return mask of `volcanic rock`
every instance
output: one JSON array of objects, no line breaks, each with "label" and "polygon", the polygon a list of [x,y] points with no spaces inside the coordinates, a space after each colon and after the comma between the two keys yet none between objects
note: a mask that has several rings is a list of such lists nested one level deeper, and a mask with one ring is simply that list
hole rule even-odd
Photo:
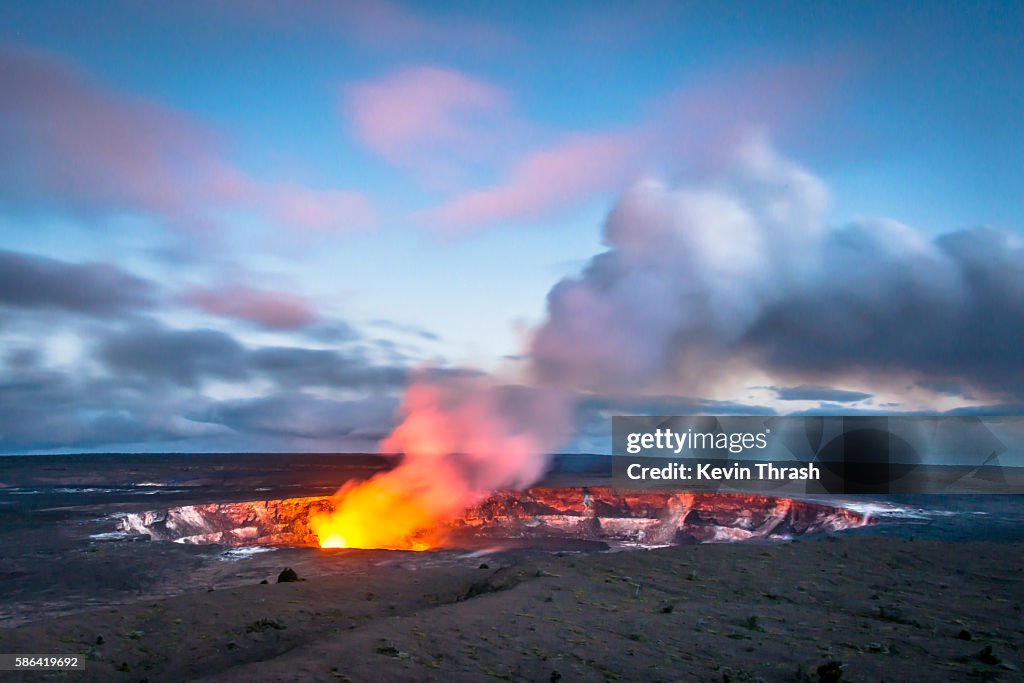
[{"label": "volcanic rock", "polygon": [[267,618],[262,618],[255,621],[246,626],[245,631],[247,633],[255,633],[264,632],[270,630],[283,630],[287,627],[277,619]]},{"label": "volcanic rock", "polygon": [[[440,524],[436,531],[441,544],[470,546],[496,538],[529,539],[534,543],[566,538],[577,545],[598,543],[592,549],[605,549],[610,544],[627,544],[645,547],[777,538],[794,540],[804,534],[835,531],[871,524],[871,518],[849,510],[804,501],[745,494],[711,493],[678,493],[667,491],[621,491],[609,488],[540,488],[517,492],[499,492],[457,518]],[[312,515],[331,511],[337,502],[328,496],[277,500],[195,505],[123,515],[118,525],[122,532],[182,543],[213,543],[230,546],[319,546],[319,540],[308,524]]]},{"label": "volcanic rock", "polygon": [[842,683],[843,679],[843,667],[841,663],[836,661],[832,661],[821,665],[817,668],[818,679],[819,683]]}]

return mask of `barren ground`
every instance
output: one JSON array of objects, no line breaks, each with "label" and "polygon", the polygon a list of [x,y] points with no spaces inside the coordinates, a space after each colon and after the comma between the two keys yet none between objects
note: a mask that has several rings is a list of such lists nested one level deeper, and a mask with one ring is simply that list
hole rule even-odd
[{"label": "barren ground", "polygon": [[[492,679],[524,681],[805,681],[832,680],[820,666],[840,662],[844,681],[1024,680],[1024,545],[847,537],[841,535],[778,545],[701,545],[642,552],[561,555],[528,550],[472,558],[454,553],[403,553],[293,549],[260,555],[193,578],[194,586],[173,597],[139,597],[138,601],[61,616],[49,616],[0,629],[0,652],[81,654],[87,659],[84,672],[24,674],[21,680],[62,679],[80,681],[392,681],[476,681]],[[285,563],[309,579],[296,583],[273,583]]]}]

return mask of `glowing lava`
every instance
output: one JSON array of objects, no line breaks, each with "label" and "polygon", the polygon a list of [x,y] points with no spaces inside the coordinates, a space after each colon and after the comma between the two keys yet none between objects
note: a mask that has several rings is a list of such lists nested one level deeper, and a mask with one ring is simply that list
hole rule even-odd
[{"label": "glowing lava", "polygon": [[377,477],[366,482],[341,489],[335,498],[339,501],[335,510],[310,514],[309,526],[318,539],[321,548],[372,548],[421,551],[431,549],[437,542],[436,534],[429,530],[437,524],[434,516],[401,491],[391,486],[392,480],[387,477]]},{"label": "glowing lava", "polygon": [[348,547],[347,541],[343,537],[336,535],[331,535],[324,538],[320,539],[320,547],[327,549],[342,549]]},{"label": "glowing lava", "polygon": [[446,525],[499,490],[527,488],[544,474],[548,461],[547,450],[556,441],[544,431],[555,432],[553,425],[563,425],[561,399],[534,395],[528,405],[538,414],[512,419],[516,412],[503,388],[483,378],[465,377],[436,382],[422,381],[408,388],[402,404],[403,420],[381,444],[382,450],[403,453],[401,464],[364,482],[342,488],[332,499],[333,511],[322,511],[310,516],[310,527],[322,547],[371,548],[402,550],[426,550],[444,543]]}]

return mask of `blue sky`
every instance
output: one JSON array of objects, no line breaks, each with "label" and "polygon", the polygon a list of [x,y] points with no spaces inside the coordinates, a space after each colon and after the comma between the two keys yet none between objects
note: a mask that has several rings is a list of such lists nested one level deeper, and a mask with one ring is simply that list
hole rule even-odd
[{"label": "blue sky", "polygon": [[[870,327],[864,346],[911,332],[892,329],[891,303],[909,291],[917,296],[904,307],[959,339],[987,319],[1006,339],[1021,331],[1020,238],[1024,217],[1021,8],[1013,3],[638,3],[422,3],[301,1],[196,3],[6,2],[0,11],[0,245],[8,273],[0,279],[0,370],[9,416],[0,422],[0,450],[370,450],[390,426],[410,368],[472,368],[516,384],[550,385],[582,395],[575,448],[602,451],[604,415],[623,406],[784,412],[835,408],[825,400],[788,401],[786,388],[821,387],[869,397],[838,406],[847,410],[1006,410],[1022,401],[1013,384],[1020,371],[1000,348],[965,345],[962,355],[909,342],[870,354],[827,339],[795,360],[778,348],[789,310],[819,310],[809,293],[827,291],[836,329],[855,319]],[[731,237],[719,190],[747,199],[768,189],[772,200],[741,203],[758,228],[736,233],[848,263],[851,243],[867,268],[892,267],[866,280],[847,267],[797,264],[779,272],[747,250],[700,271]],[[687,278],[634,258],[636,236],[658,233],[629,199],[671,207],[668,253],[704,254]],[[635,340],[596,323],[600,310],[619,321],[637,312]],[[797,235],[770,216],[778,205],[802,206]],[[635,305],[657,290],[677,298],[671,314]],[[694,297],[732,311],[729,325],[715,323]],[[624,348],[662,369],[657,380],[644,374],[649,363],[618,362]],[[975,263],[997,264],[992,283],[971,276]],[[762,293],[804,266],[809,270],[770,298]],[[614,263],[618,280],[595,274],[595,263]],[[591,302],[583,308],[566,305],[569,290]],[[633,287],[642,268],[659,283]],[[922,354],[944,359],[941,370],[918,361]],[[803,189],[768,182],[791,176]],[[290,415],[300,430],[267,415]],[[891,273],[921,273],[909,284]],[[657,180],[667,192],[637,187]]]}]

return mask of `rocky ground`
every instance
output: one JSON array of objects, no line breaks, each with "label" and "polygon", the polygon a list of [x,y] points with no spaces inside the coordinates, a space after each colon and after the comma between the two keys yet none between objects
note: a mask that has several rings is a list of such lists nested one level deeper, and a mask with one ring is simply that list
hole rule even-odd
[{"label": "rocky ground", "polygon": [[[293,549],[268,553],[198,574],[174,596],[138,596],[132,601],[55,617],[20,614],[21,623],[0,628],[0,652],[80,654],[87,659],[84,672],[6,674],[13,680],[138,681],[392,681],[476,681],[493,679],[523,681],[1024,681],[1024,545],[838,536],[783,544],[696,545],[641,552],[556,554],[525,550],[487,555]],[[276,583],[285,562],[306,581]]]}]

